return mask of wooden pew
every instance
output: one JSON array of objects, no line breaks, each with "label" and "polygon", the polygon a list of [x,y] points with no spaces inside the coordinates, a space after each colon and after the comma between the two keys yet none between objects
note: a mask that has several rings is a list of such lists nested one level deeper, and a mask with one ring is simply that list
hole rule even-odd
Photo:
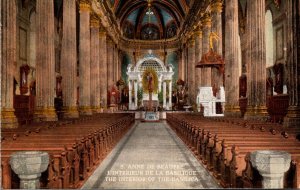
[{"label": "wooden pew", "polygon": [[[55,127],[45,128],[42,130],[37,130],[29,135],[23,135],[13,140],[7,140],[1,141],[1,156],[5,159],[2,159],[2,168],[5,168],[2,173],[3,178],[3,188],[11,188],[11,185],[18,182],[14,181],[11,177],[12,172],[9,165],[9,157],[13,152],[21,150],[37,150],[46,151],[49,153],[51,162],[47,170],[47,180],[41,184],[45,184],[44,188],[78,188],[87,178],[96,167],[120,139],[130,127],[134,121],[134,114],[109,114],[111,115],[103,114],[103,118],[101,114],[100,114],[95,116],[82,118],[77,120],[79,122],[62,122],[55,124]],[[19,129],[3,132],[9,135],[17,133],[23,134],[24,130]]]},{"label": "wooden pew", "polygon": [[[271,130],[265,130],[269,128],[272,129],[281,130],[278,125],[274,127],[273,125],[263,120],[253,121],[243,121],[239,119],[219,119],[213,118],[211,119],[201,118],[186,114],[167,114],[167,121],[179,136],[195,153],[210,170],[214,169],[214,175],[219,178],[224,187],[240,187],[243,172],[246,167],[246,163],[245,159],[247,154],[252,151],[269,149],[272,150],[282,150],[291,153],[294,162],[300,156],[299,142],[294,139],[296,138],[290,138],[279,133],[275,133]],[[295,170],[289,175],[297,176],[298,172],[299,171]],[[295,178],[293,183],[293,187],[297,187],[297,180],[299,179]],[[242,152],[237,152],[235,147],[242,147]]]}]

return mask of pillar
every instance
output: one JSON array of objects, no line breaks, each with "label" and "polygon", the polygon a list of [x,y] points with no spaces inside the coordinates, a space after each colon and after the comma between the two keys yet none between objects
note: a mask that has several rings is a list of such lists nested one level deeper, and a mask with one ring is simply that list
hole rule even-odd
[{"label": "pillar", "polygon": [[288,33],[287,39],[288,39],[287,43],[288,53],[287,58],[287,62],[288,74],[287,72],[288,79],[288,83],[289,105],[287,114],[284,120],[284,127],[300,127],[300,91],[299,87],[300,83],[299,77],[300,63],[300,53],[299,49],[300,43],[300,32],[299,19],[300,5],[299,1],[295,0],[286,0],[287,10],[287,35]]},{"label": "pillar", "polygon": [[172,80],[170,80],[169,83],[169,100],[168,105],[169,103],[169,109],[172,109]]},{"label": "pillar", "polygon": [[79,32],[80,30],[79,52],[79,78],[80,82],[79,86],[80,86],[79,104],[80,114],[85,115],[90,115],[92,114],[91,103],[91,96],[90,98],[91,93],[90,84],[91,86],[90,79],[90,69],[91,71],[90,57],[91,53],[90,48],[90,5],[87,1],[81,0],[80,3],[80,27]]},{"label": "pillar", "polygon": [[265,1],[257,0],[247,0],[248,9],[247,14],[247,18],[252,18],[247,20],[247,29],[248,39],[247,46],[248,44],[247,53],[247,66],[248,64],[247,73],[247,95],[248,101],[247,110],[245,114],[245,119],[254,118],[262,118],[267,117],[266,96],[266,70],[265,47]]},{"label": "pillar", "polygon": [[119,72],[119,51],[117,45],[115,45],[114,54],[114,71],[113,69],[114,75],[114,84],[116,84],[117,80],[118,82]]},{"label": "pillar", "polygon": [[99,30],[100,24],[99,26],[99,21],[94,12],[91,16],[90,22],[91,30],[91,68],[90,72],[91,72],[90,78],[91,82],[91,103],[92,111],[95,113],[100,113],[100,65],[99,60],[100,56],[99,51],[100,48],[99,43],[100,43],[99,38]]},{"label": "pillar", "polygon": [[238,46],[241,46],[238,42],[239,29],[238,26],[239,25],[238,20],[238,0],[227,0],[226,3],[225,17],[226,23],[225,22],[226,27],[225,36],[225,66],[225,94],[226,102],[224,115],[229,116],[237,116],[237,117],[241,115],[239,105],[239,75]]},{"label": "pillar", "polygon": [[190,96],[191,104],[195,103],[195,94],[196,90],[195,85],[195,40],[193,36],[191,40],[190,38],[188,49],[188,72],[189,70],[188,78],[189,76],[188,83],[188,89]]},{"label": "pillar", "polygon": [[16,67],[16,17],[16,10],[17,8],[16,1],[1,0],[2,5],[1,10],[1,29],[3,29],[1,32],[1,39],[2,43],[1,57],[1,126],[4,128],[17,128],[18,126],[16,117],[14,113],[13,102],[13,97],[14,91],[13,93],[14,78],[13,74]]},{"label": "pillar", "polygon": [[64,117],[69,118],[78,118],[79,114],[76,103],[77,83],[76,76],[77,78],[77,64],[76,29],[76,2],[72,0],[65,0],[63,3],[63,36],[62,40],[61,63],[61,73],[63,77],[62,83],[63,95],[64,108],[65,114],[64,112]]},{"label": "pillar", "polygon": [[[202,30],[199,28],[198,28],[195,33],[195,64],[197,65],[198,62],[200,62],[202,55]],[[195,68],[195,90],[197,93],[198,88],[201,84],[201,69],[199,68]]]},{"label": "pillar", "polygon": [[250,160],[254,168],[256,168],[263,177],[262,186],[262,188],[267,189],[275,188],[276,189],[280,189],[284,188],[283,182],[284,180],[284,175],[286,171],[290,168],[291,162],[291,156],[289,153],[281,151],[275,151],[267,150],[265,151],[256,151],[251,153],[250,156]]},{"label": "pillar", "polygon": [[166,81],[163,81],[163,108],[166,108]]},{"label": "pillar", "polygon": [[134,98],[135,100],[134,105],[137,110],[138,104],[138,83],[135,79],[134,82]]},{"label": "pillar", "polygon": [[113,59],[114,45],[112,40],[110,39],[108,39],[107,42],[107,81],[108,79],[107,84],[108,89],[106,90],[110,90],[113,85]]},{"label": "pillar", "polygon": [[[222,35],[222,13],[223,5],[222,1],[224,0],[215,0],[212,2],[211,9],[211,14],[212,24],[211,28],[212,32],[213,32],[219,36],[219,39],[214,41],[213,42],[213,50],[222,56]],[[214,85],[219,88],[221,86],[223,86],[223,74],[219,72],[219,70],[218,69],[214,67],[211,72],[212,72],[212,80],[211,84]],[[238,14],[236,18],[237,20],[238,18]],[[235,8],[238,8],[238,4],[237,7]]]},{"label": "pillar", "polygon": [[101,104],[101,108],[107,108],[107,88],[108,90],[107,83],[108,83],[107,76],[107,44],[106,31],[101,27],[99,34],[99,46],[100,46],[99,50],[99,54],[100,74],[100,92]]},{"label": "pillar", "polygon": [[[202,20],[203,30],[202,47],[202,54],[207,54],[210,48],[209,42],[209,38],[211,30],[211,19],[210,14],[209,16],[206,12]],[[200,69],[201,71],[201,86],[212,86],[211,81],[211,68],[209,67],[205,67]]]},{"label": "pillar", "polygon": [[55,31],[54,26],[54,2],[50,1],[36,0],[36,9],[37,39],[37,47],[36,54],[37,52],[36,67],[36,98],[34,118],[38,121],[56,121],[57,117],[54,106],[55,90],[56,83],[55,66],[55,58],[54,35]]},{"label": "pillar", "polygon": [[132,102],[132,80],[129,80],[128,84],[129,92],[129,109],[133,109],[131,108]]},{"label": "pillar", "polygon": [[184,70],[185,60],[184,49],[181,49],[179,52],[179,58],[178,73],[178,79],[180,79],[184,80]]}]

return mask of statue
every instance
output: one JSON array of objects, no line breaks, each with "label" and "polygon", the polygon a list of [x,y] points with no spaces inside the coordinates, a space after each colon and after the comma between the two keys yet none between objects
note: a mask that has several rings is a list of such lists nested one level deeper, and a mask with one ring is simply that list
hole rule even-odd
[{"label": "statue", "polygon": [[148,88],[149,94],[153,92],[153,78],[152,73],[148,73],[147,78],[148,84]]},{"label": "statue", "polygon": [[283,92],[283,65],[282,63],[278,63],[280,64],[275,64],[273,67],[275,75],[275,80],[274,91],[278,94],[282,94]]},{"label": "statue", "polygon": [[147,78],[148,84],[149,98],[148,110],[151,111],[152,109],[152,99],[153,85],[153,77],[151,71],[149,74],[148,72]]},{"label": "statue", "polygon": [[218,41],[220,38],[216,33],[212,32],[211,31],[209,38],[210,45],[210,49],[213,49],[213,40],[214,40]]}]

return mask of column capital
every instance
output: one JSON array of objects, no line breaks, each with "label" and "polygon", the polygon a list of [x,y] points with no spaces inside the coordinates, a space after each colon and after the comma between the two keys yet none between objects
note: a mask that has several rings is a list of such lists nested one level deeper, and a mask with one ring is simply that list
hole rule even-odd
[{"label": "column capital", "polygon": [[209,13],[205,13],[201,19],[201,20],[203,27],[211,27],[211,23],[212,23],[211,19],[211,15]]},{"label": "column capital", "polygon": [[90,27],[93,28],[99,28],[100,26],[100,24],[99,19],[97,14],[93,12],[91,12],[90,19]]},{"label": "column capital", "polygon": [[106,37],[106,33],[107,35],[106,31],[101,31],[100,29],[99,33],[99,37],[102,37],[100,38],[105,37]]},{"label": "column capital", "polygon": [[90,0],[79,0],[79,5],[80,11],[85,11],[90,12],[91,11],[91,7]]},{"label": "column capital", "polygon": [[111,38],[107,38],[107,43],[110,45],[114,45],[114,43],[112,39]]},{"label": "column capital", "polygon": [[202,38],[202,30],[201,29],[197,29],[194,33],[194,36],[197,37]]},{"label": "column capital", "polygon": [[214,12],[218,13],[222,13],[223,7],[223,0],[213,0],[211,4],[211,11]]},{"label": "column capital", "polygon": [[190,40],[188,42],[189,47],[191,47],[195,46],[195,39],[193,35]]}]

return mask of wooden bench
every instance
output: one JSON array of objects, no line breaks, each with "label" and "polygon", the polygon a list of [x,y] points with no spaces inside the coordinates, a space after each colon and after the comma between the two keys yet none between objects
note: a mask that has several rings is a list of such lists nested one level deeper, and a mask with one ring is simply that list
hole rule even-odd
[{"label": "wooden bench", "polygon": [[[45,179],[43,178],[41,183],[43,188],[78,188],[82,184],[101,161],[109,152],[132,125],[134,121],[134,114],[116,114],[112,115],[102,114],[98,114],[94,116],[82,118],[77,120],[79,122],[63,122],[57,123],[52,127],[43,128],[27,134],[30,135],[23,135],[25,129],[23,130],[19,128],[11,131],[5,130],[3,131],[6,135],[19,134],[18,138],[5,140],[1,142],[1,152],[2,160],[1,164],[3,169],[2,172],[2,180],[3,188],[18,188],[18,178],[15,174],[12,178],[12,172],[9,165],[9,159],[11,154],[16,151],[27,150],[36,151],[34,150],[47,151],[50,156],[50,163],[47,170]],[[36,129],[36,126],[31,129]]]},{"label": "wooden bench", "polygon": [[[247,167],[247,156],[250,152],[258,150],[280,150],[289,152],[292,156],[292,163],[296,163],[296,161],[299,157],[300,153],[300,143],[295,138],[291,138],[280,133],[274,133],[271,129],[279,131],[282,130],[279,126],[262,120],[246,121],[239,119],[232,119],[227,118],[223,119],[218,118],[213,118],[209,119],[193,115],[168,113],[167,116],[167,121],[174,130],[179,136],[195,154],[214,174],[220,181],[224,187],[242,187],[247,185],[241,185],[247,181],[248,183],[255,183],[246,179],[242,174],[247,172],[251,173]],[[286,187],[296,187],[299,185],[298,167],[294,167],[291,163],[291,168],[298,168],[291,171],[292,169],[288,170],[291,176],[296,176],[291,180],[287,178],[285,182]],[[253,167],[250,171],[254,171]],[[292,181],[293,186],[290,185]]]}]

